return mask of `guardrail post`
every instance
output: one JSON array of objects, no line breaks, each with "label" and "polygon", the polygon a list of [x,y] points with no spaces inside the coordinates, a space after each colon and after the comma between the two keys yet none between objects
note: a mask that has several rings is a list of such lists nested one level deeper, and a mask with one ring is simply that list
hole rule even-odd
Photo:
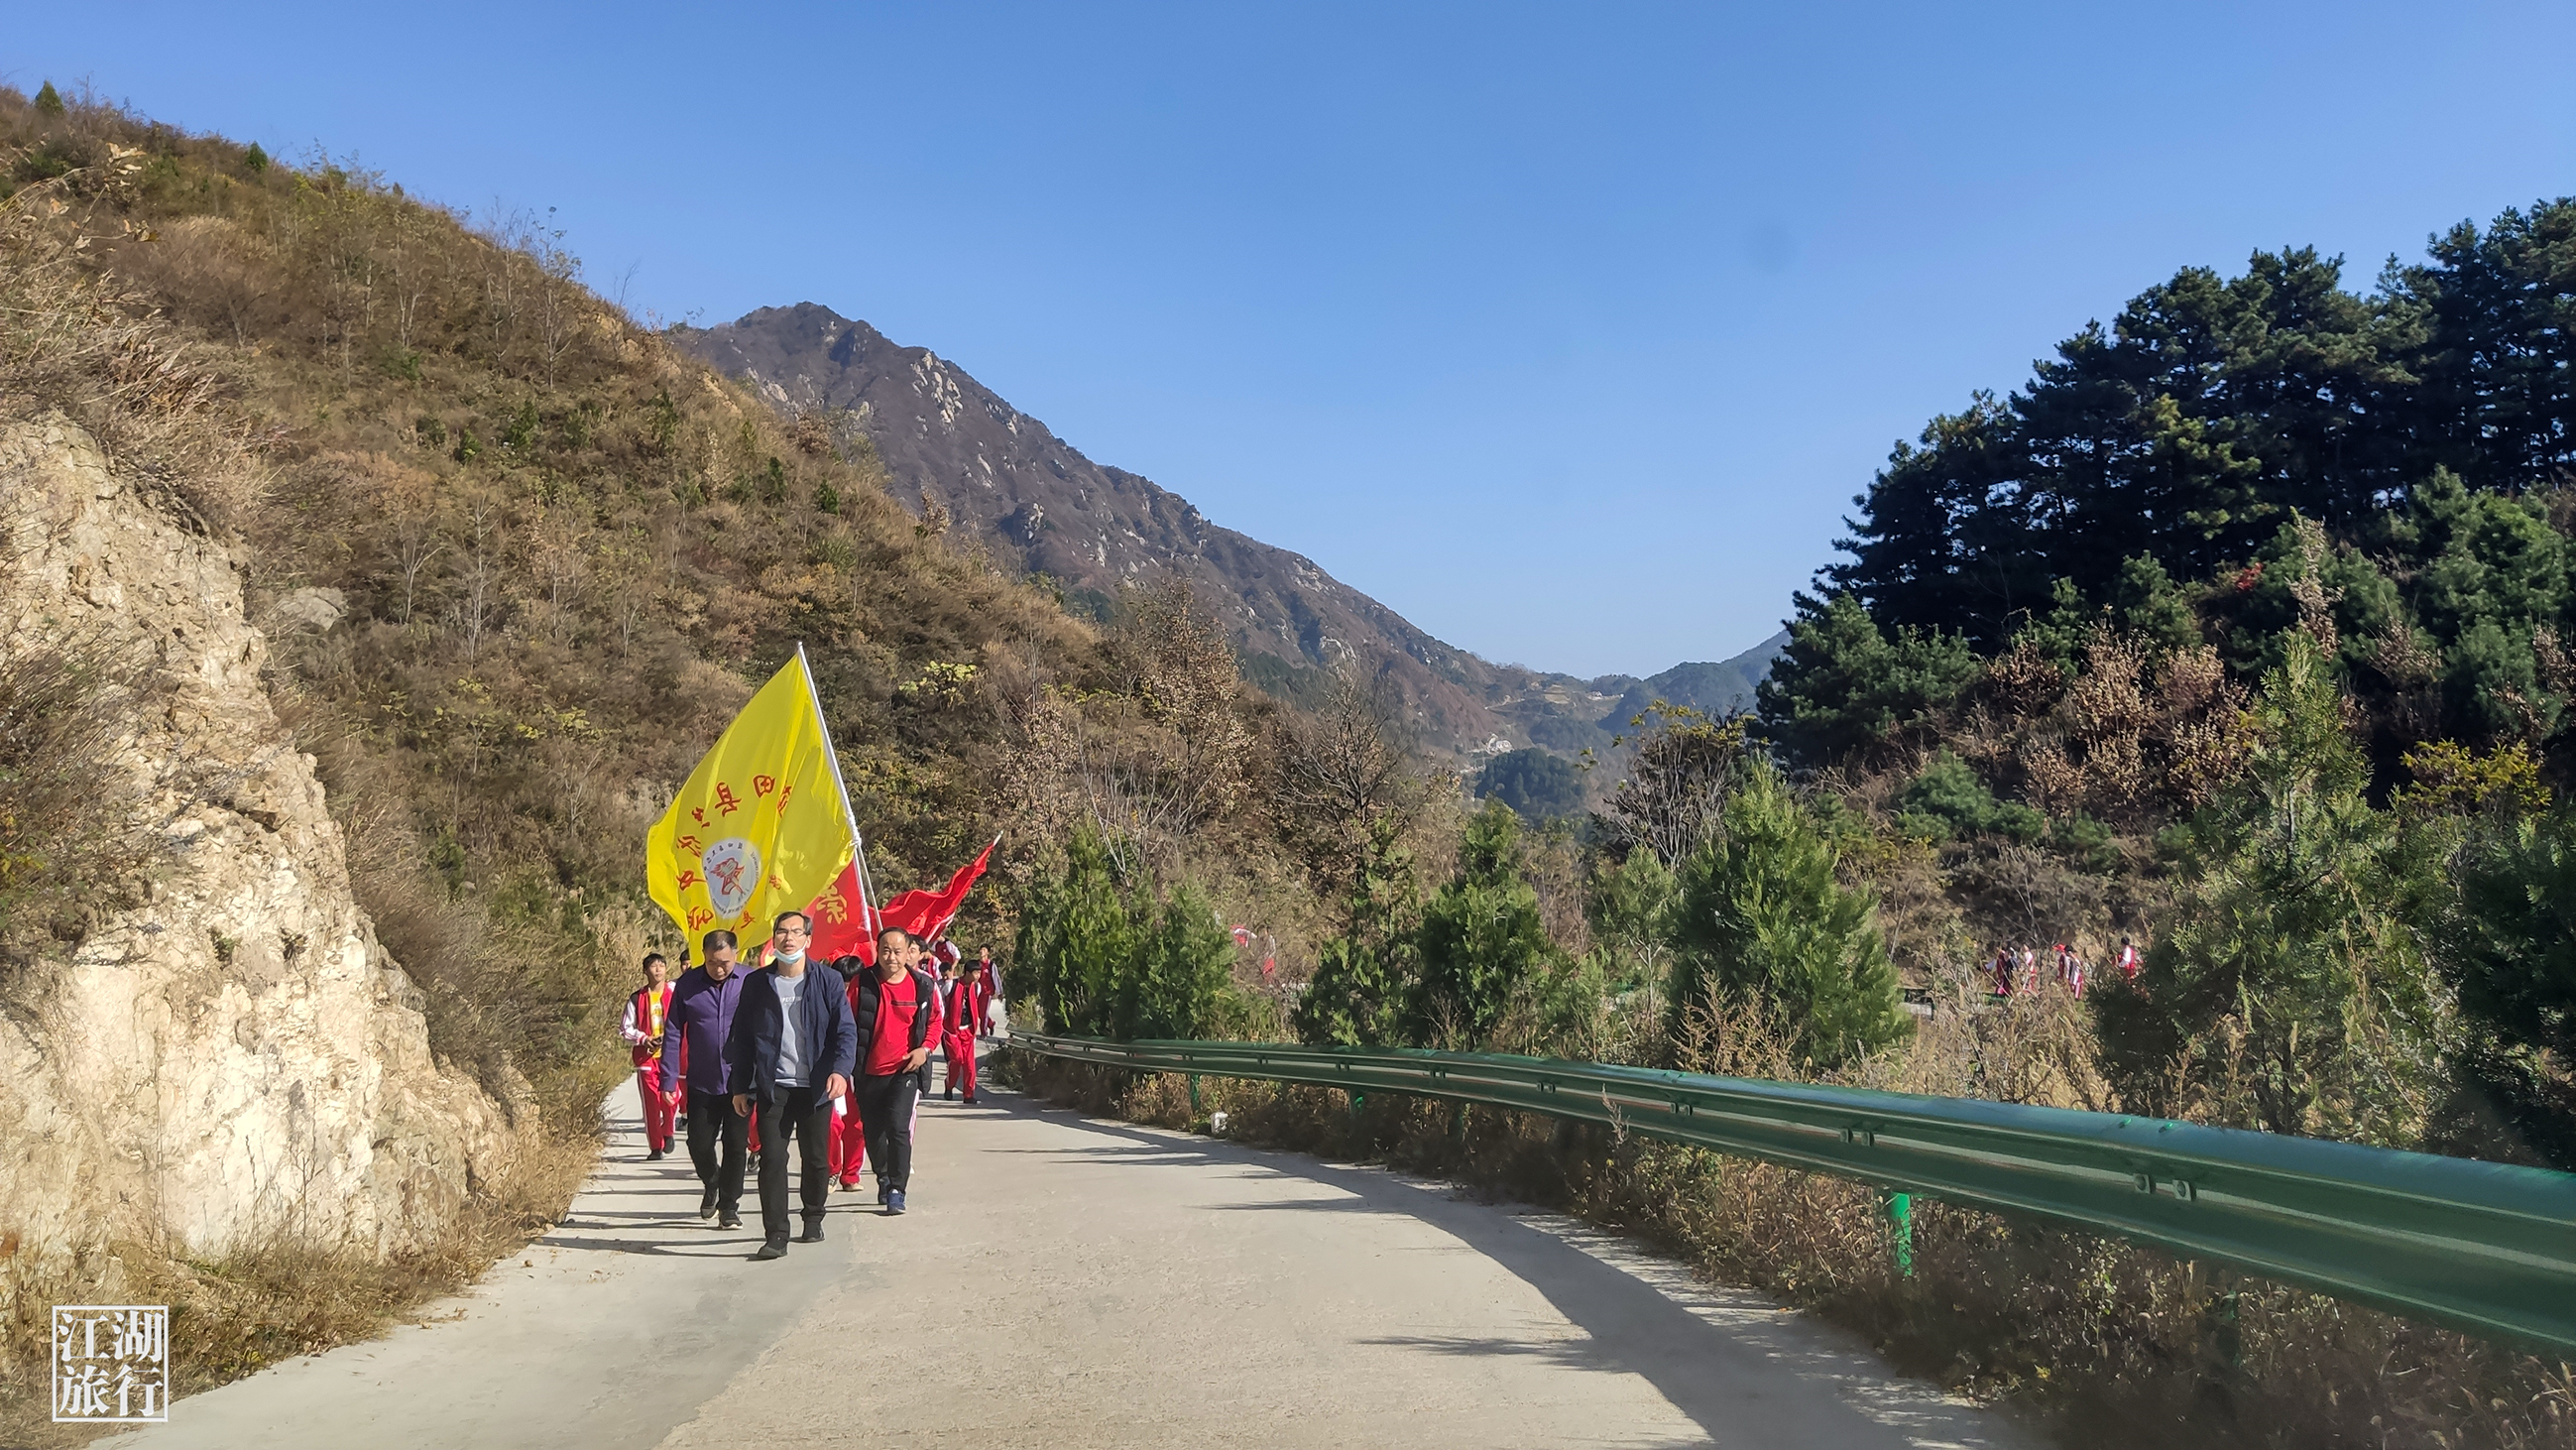
[{"label": "guardrail post", "polygon": [[1191,1113],[1194,1118],[1199,1115],[1201,1108],[1199,1086],[1199,1076],[1194,1073],[1187,1075],[1188,1094]]},{"label": "guardrail post", "polygon": [[2214,1346],[2219,1359],[2228,1370],[2234,1371],[2242,1369],[2242,1348],[2238,1293],[2232,1289],[2214,1296],[2205,1310],[2205,1317],[2211,1328]]},{"label": "guardrail post", "polygon": [[1879,1195],[1880,1205],[1887,1222],[1893,1262],[1900,1278],[1913,1278],[1913,1241],[1910,1193],[1883,1189]]}]

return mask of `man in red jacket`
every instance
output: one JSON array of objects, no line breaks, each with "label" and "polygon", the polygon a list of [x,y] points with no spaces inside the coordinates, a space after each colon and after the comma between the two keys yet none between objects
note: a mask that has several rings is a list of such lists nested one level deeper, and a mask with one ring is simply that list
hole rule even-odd
[{"label": "man in red jacket", "polygon": [[962,1084],[964,1101],[970,1105],[976,1101],[977,1067],[975,1054],[980,1015],[973,986],[964,975],[958,962],[952,960],[944,964],[941,989],[943,1011],[942,1044],[946,1062],[945,1098],[956,1099]]},{"label": "man in red jacket", "polygon": [[876,970],[862,975],[852,1006],[859,1039],[859,1072],[851,1093],[863,1121],[866,1156],[879,1184],[879,1199],[889,1214],[903,1214],[912,1154],[912,1120],[921,1085],[919,1077],[932,1051],[928,1041],[937,1012],[935,980],[917,968],[918,942],[906,931],[889,927],[878,937]]},{"label": "man in red jacket", "polygon": [[668,962],[661,953],[648,953],[642,961],[646,985],[630,996],[623,1015],[621,1034],[629,1044],[643,1115],[648,1148],[647,1161],[660,1161],[671,1146],[673,1121],[680,1095],[664,1091],[660,1082],[666,1023],[672,999]]}]

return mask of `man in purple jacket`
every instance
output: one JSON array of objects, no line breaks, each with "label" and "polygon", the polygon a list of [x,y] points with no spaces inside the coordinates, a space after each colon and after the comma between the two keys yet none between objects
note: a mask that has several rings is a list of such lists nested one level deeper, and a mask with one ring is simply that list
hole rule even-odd
[{"label": "man in purple jacket", "polygon": [[734,932],[716,929],[703,939],[703,965],[685,972],[677,982],[666,1021],[666,1035],[686,1041],[686,1051],[666,1051],[661,1058],[661,1084],[666,1094],[677,1089],[677,1062],[686,1059],[689,1096],[687,1141],[690,1157],[704,1188],[698,1215],[703,1219],[720,1214],[719,1227],[729,1229],[742,1226],[738,1210],[745,1179],[747,1116],[735,1110],[727,1058],[729,1041],[744,982]]}]

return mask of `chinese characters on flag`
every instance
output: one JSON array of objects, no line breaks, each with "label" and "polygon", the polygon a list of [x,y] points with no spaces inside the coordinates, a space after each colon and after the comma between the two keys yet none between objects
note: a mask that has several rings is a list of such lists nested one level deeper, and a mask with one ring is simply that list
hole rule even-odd
[{"label": "chinese characters on flag", "polygon": [[801,650],[743,708],[674,796],[671,807],[647,835],[647,889],[692,945],[717,926],[763,936],[777,913],[801,909],[852,860],[855,841],[826,730]]}]

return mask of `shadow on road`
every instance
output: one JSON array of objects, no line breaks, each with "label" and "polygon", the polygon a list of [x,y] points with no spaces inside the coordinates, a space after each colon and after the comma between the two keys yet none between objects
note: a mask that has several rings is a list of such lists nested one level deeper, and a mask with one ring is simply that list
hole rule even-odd
[{"label": "shadow on road", "polygon": [[[1988,1414],[1944,1397],[1928,1385],[1904,1381],[1845,1335],[1742,1293],[1700,1286],[1682,1267],[1558,1216],[1472,1201],[1450,1190],[1381,1171],[1110,1122],[1021,1099],[1011,1107],[1103,1139],[1098,1148],[1053,1154],[1135,1163],[1218,1163],[1338,1189],[1347,1197],[1218,1205],[1219,1211],[1402,1214],[1442,1230],[1527,1283],[1587,1336],[1583,1341],[1401,1337],[1360,1341],[1446,1356],[1532,1356],[1582,1370],[1639,1375],[1719,1444],[1768,1446],[2003,1447],[2017,1445]],[[1804,1394],[1780,1383],[1784,1376],[1806,1382]]]}]

